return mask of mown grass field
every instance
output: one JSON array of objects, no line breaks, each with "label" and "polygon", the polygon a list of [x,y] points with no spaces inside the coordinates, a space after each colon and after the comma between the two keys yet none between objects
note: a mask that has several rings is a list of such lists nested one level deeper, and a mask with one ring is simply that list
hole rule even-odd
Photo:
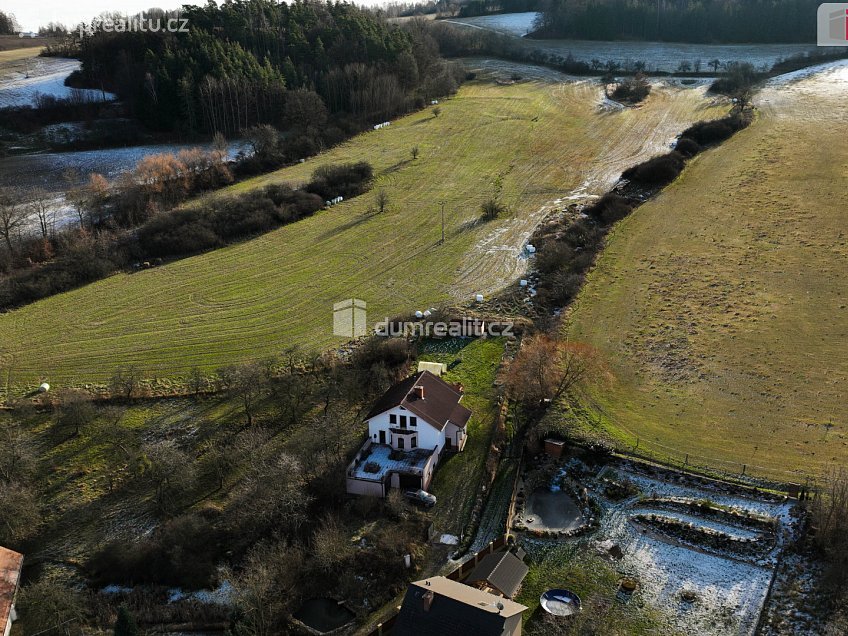
[{"label": "mown grass field", "polygon": [[48,44],[53,44],[56,40],[52,38],[21,38],[16,35],[4,35],[0,37],[0,66],[7,59],[10,54],[13,55],[23,50],[29,50],[31,55],[37,55],[41,48]]},{"label": "mown grass field", "polygon": [[[264,356],[292,343],[318,348],[341,344],[345,340],[332,335],[332,304],[353,296],[367,301],[370,324],[385,317],[493,291],[513,281],[524,268],[518,252],[550,202],[574,192],[603,192],[625,167],[661,150],[690,122],[722,114],[727,108],[704,99],[703,89],[659,88],[640,109],[602,109],[600,86],[591,83],[563,84],[547,79],[500,86],[490,80],[472,82],[441,104],[441,116],[435,117],[429,109],[404,117],[383,130],[368,132],[307,162],[234,186],[231,193],[273,182],[301,183],[321,164],[370,160],[377,175],[375,191],[258,238],[223,249],[134,274],[122,274],[0,316],[0,383],[22,391],[45,379],[57,386],[104,382],[118,366],[134,365],[157,377],[179,378],[195,367],[210,370],[224,364]],[[493,193],[497,181],[511,213],[491,223],[480,223],[480,203]],[[371,214],[375,192],[383,188],[391,200],[384,214]],[[445,201],[447,241],[440,246],[439,201]],[[412,161],[410,149],[418,145],[420,156]]]},{"label": "mown grass field", "polygon": [[[42,49],[42,45],[35,47],[30,44],[23,48],[9,48],[5,51],[2,46],[17,43],[12,41],[7,38],[0,37],[0,81],[13,76],[17,77],[25,72],[26,68],[25,59],[36,58]],[[16,38],[16,41],[25,43],[28,40]]]},{"label": "mown grass field", "polygon": [[703,464],[740,473],[744,463],[748,472],[803,483],[803,474],[818,474],[848,459],[848,422],[844,419],[848,371],[848,239],[846,227],[845,183],[848,176],[848,147],[834,142],[848,134],[848,113],[843,96],[848,85],[848,66],[792,83],[778,82],[766,88],[755,100],[762,112],[752,127],[694,161],[675,184],[616,227],[570,318],[569,336],[597,346],[612,378],[588,387],[572,422],[587,435],[610,435],[625,447],[635,445],[660,457]]}]

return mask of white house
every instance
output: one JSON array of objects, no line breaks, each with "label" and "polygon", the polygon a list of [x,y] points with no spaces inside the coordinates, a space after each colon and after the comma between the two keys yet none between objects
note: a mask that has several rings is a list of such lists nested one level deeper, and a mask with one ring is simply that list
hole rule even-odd
[{"label": "white house", "polygon": [[347,489],[349,493],[385,496],[391,487],[409,489],[428,488],[441,453],[463,451],[467,436],[466,428],[472,412],[459,403],[463,394],[461,386],[449,384],[429,371],[423,370],[390,388],[377,402],[366,417],[370,436],[349,467],[347,475]]},{"label": "white house", "polygon": [[0,631],[3,636],[10,636],[12,622],[16,620],[15,605],[15,599],[20,579],[23,561],[23,555],[0,546]]}]

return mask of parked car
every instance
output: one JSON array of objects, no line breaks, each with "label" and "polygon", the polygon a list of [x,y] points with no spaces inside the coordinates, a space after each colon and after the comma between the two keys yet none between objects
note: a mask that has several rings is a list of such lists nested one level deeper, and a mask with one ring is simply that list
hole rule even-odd
[{"label": "parked car", "polygon": [[413,502],[429,508],[435,505],[437,501],[435,496],[422,489],[413,490],[405,491],[404,496]]}]

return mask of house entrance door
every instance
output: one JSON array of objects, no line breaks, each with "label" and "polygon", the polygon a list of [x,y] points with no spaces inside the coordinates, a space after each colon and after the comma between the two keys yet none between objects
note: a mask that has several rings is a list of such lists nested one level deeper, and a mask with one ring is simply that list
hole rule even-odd
[{"label": "house entrance door", "polygon": [[381,444],[385,444],[386,442],[386,436],[385,431],[380,430],[382,431],[379,431],[379,443]]}]

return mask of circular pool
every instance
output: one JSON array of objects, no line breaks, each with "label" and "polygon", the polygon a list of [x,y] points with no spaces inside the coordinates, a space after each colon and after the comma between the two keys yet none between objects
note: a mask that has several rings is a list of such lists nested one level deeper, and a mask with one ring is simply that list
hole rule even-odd
[{"label": "circular pool", "polygon": [[548,613],[557,616],[571,616],[579,612],[581,607],[581,602],[578,595],[568,590],[560,589],[552,589],[543,593],[540,598],[540,603],[543,609]]}]

